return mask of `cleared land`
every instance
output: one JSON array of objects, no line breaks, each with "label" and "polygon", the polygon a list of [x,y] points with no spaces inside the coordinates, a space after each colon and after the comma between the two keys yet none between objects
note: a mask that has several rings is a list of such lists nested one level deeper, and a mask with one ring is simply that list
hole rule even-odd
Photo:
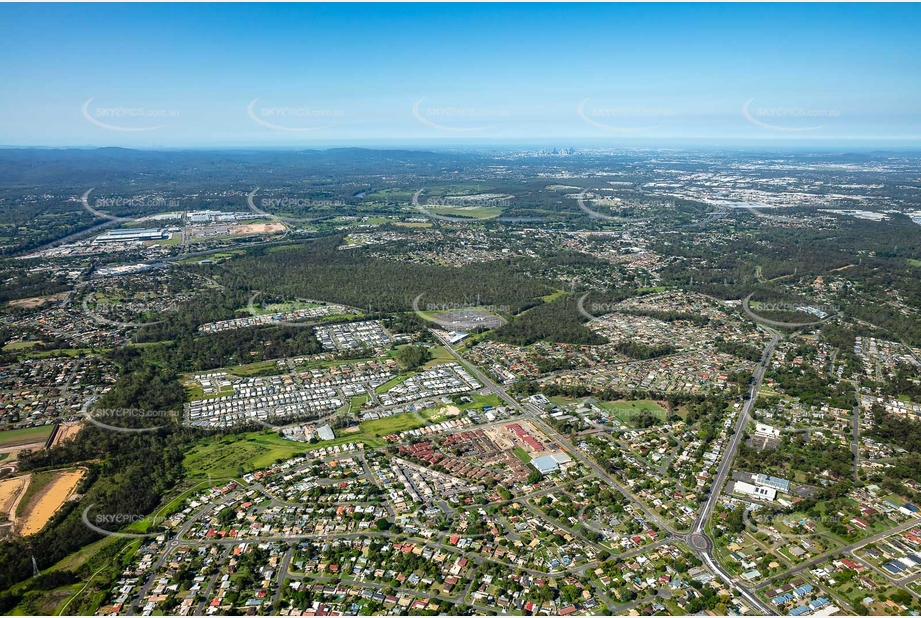
[{"label": "cleared land", "polygon": [[466,218],[482,220],[497,218],[502,214],[504,208],[498,207],[463,207],[441,206],[435,207],[427,207],[426,209],[436,214],[461,218]]},{"label": "cleared land", "polygon": [[52,448],[59,445],[65,441],[73,438],[83,427],[82,421],[75,421],[77,422],[62,423],[59,428],[51,445]]},{"label": "cleared land", "polygon": [[662,421],[666,420],[667,412],[657,401],[647,400],[638,400],[636,401],[597,402],[599,406],[608,412],[615,418],[627,424],[633,425],[635,421],[635,417],[642,412],[648,412],[657,417]]},{"label": "cleared land", "polygon": [[14,512],[18,501],[24,493],[30,479],[29,475],[6,479],[0,481],[0,516],[5,516],[12,520],[16,518]]},{"label": "cleared land", "polygon": [[283,439],[278,434],[269,432],[252,432],[231,436],[226,436],[219,439],[205,439],[186,454],[184,464],[191,478],[206,477],[210,475],[215,479],[241,476],[245,472],[272,465],[278,458],[285,459],[308,450],[308,445]]},{"label": "cleared land", "polygon": [[45,303],[61,301],[67,296],[68,292],[62,292],[57,294],[45,296],[13,300],[9,301],[9,306],[13,307],[30,309],[38,307]]},{"label": "cleared land", "polygon": [[55,473],[51,480],[26,506],[20,531],[23,536],[39,532],[63,504],[72,496],[75,489],[85,474],[85,470],[79,469]]},{"label": "cleared land", "polygon": [[26,428],[0,432],[0,448],[5,450],[20,449],[25,447],[35,445],[42,447],[53,429],[53,425],[45,425],[43,426]]},{"label": "cleared land", "polygon": [[255,223],[236,225],[231,228],[231,234],[254,234],[275,233],[284,231],[285,228],[283,224],[275,222],[270,223]]}]

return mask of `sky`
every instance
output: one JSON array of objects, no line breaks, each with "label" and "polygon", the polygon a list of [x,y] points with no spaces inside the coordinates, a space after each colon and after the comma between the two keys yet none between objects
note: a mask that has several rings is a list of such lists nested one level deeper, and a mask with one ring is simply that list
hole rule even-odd
[{"label": "sky", "polygon": [[338,145],[539,144],[562,147],[581,145],[780,144],[918,147],[921,142],[921,6],[910,4],[139,4],[0,4],[4,39],[0,77],[0,146],[117,146],[142,148],[229,147],[325,147]]}]

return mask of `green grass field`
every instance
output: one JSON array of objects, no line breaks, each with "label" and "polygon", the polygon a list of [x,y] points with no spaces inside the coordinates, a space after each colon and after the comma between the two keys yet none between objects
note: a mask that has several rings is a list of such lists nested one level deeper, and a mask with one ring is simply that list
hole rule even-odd
[{"label": "green grass field", "polygon": [[629,401],[609,402],[599,401],[597,405],[622,422],[629,425],[633,425],[633,417],[643,411],[648,411],[657,417],[661,421],[665,421],[668,412],[653,400],[639,400],[637,401]]},{"label": "green grass field", "polygon": [[32,359],[58,357],[63,356],[74,357],[96,353],[101,354],[107,353],[111,349],[101,348],[61,348],[63,349],[39,350],[32,350],[20,353],[18,358],[27,358]]},{"label": "green grass field", "polygon": [[146,246],[160,245],[165,246],[171,246],[180,244],[182,236],[181,232],[173,232],[168,240],[161,240],[144,242]]},{"label": "green grass field", "polygon": [[414,193],[414,191],[410,189],[392,188],[388,188],[371,192],[366,194],[365,199],[385,198],[390,199],[406,199],[411,198]]},{"label": "green grass field", "polygon": [[218,392],[210,394],[205,394],[201,386],[194,382],[193,385],[185,387],[188,394],[189,401],[197,401],[225,396],[233,394],[233,389],[223,389]]},{"label": "green grass field", "polygon": [[391,379],[374,389],[377,394],[385,393],[397,385],[409,378],[413,374],[404,374]]},{"label": "green grass field", "polygon": [[[264,315],[289,312],[304,309],[314,308],[320,306],[318,303],[313,303],[297,300],[292,300],[294,301],[267,304],[254,307],[256,315]],[[240,313],[245,317],[250,315],[248,310]]]},{"label": "green grass field", "polygon": [[277,361],[272,360],[226,368],[227,373],[241,377],[249,377],[271,375],[278,375],[286,372],[286,368],[279,369]]},{"label": "green grass field", "polygon": [[432,359],[423,366],[423,369],[428,369],[435,366],[455,361],[456,360],[450,352],[442,346],[439,346],[430,348],[432,355]]},{"label": "green grass field", "polygon": [[204,439],[187,453],[184,462],[190,478],[204,478],[210,474],[212,478],[221,478],[238,477],[243,473],[270,466],[278,459],[287,459],[308,450],[308,445],[283,439],[278,434],[267,432],[253,432],[218,438]]},{"label": "green grass field", "polygon": [[529,464],[532,458],[525,452],[523,448],[519,447],[514,447],[513,452],[524,464]]},{"label": "green grass field", "polygon": [[210,474],[212,478],[236,478],[244,473],[271,466],[279,459],[287,459],[316,449],[356,442],[361,442],[370,447],[378,447],[384,444],[383,436],[423,426],[427,423],[418,415],[411,413],[403,413],[380,419],[360,423],[358,431],[347,432],[336,430],[337,436],[334,440],[322,441],[315,444],[286,440],[271,432],[254,432],[203,440],[187,453],[184,462],[190,478],[205,478]]},{"label": "green grass field", "polygon": [[[456,406],[459,410],[464,411],[470,409],[477,409],[481,410],[484,406],[490,406],[494,407],[504,405],[499,396],[494,394],[486,395],[471,394],[473,401]],[[449,405],[454,406],[454,404],[439,404],[436,407],[422,411],[421,414],[432,423],[436,423],[446,419],[446,415],[439,413]]]},{"label": "green grass field", "polygon": [[29,444],[45,440],[50,434],[54,425],[46,425],[0,432],[0,447],[8,447],[17,446],[23,444]]},{"label": "green grass field", "polygon": [[[382,361],[393,356],[393,354],[382,356],[373,356],[351,359],[314,360],[306,362],[297,363],[295,366],[298,370],[302,370],[306,368],[327,368],[333,366],[356,364],[362,362],[366,362],[370,360],[375,360]],[[357,314],[360,316],[364,314]]]},{"label": "green grass field", "polygon": [[[596,405],[601,408],[610,416],[619,420],[626,425],[633,426],[633,417],[640,412],[647,411],[651,413],[664,422],[667,417],[667,411],[656,402],[652,400],[638,400],[634,401],[619,401],[615,402],[601,401],[595,401]],[[574,400],[560,396],[550,397],[551,402],[559,406],[564,406],[574,403]]]},{"label": "green grass field", "polygon": [[26,349],[34,347],[39,341],[17,341],[3,346],[3,351],[13,351]]},{"label": "green grass field", "polygon": [[498,207],[463,207],[437,206],[439,207],[426,208],[426,210],[439,215],[480,220],[485,220],[497,218],[502,214],[504,208]]},{"label": "green grass field", "polygon": [[376,420],[367,421],[360,424],[360,431],[350,435],[354,436],[373,437],[381,437],[422,426],[426,423],[413,413],[402,413],[383,418]]}]

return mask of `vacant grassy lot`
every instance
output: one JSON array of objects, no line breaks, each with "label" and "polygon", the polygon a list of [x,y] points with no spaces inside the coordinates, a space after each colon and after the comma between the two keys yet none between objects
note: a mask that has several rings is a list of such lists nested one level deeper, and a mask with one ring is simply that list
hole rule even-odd
[{"label": "vacant grassy lot", "polygon": [[639,400],[635,401],[599,402],[597,405],[607,411],[610,415],[624,423],[633,426],[636,415],[645,411],[649,412],[655,416],[661,421],[665,421],[668,412],[656,402],[651,400]]},{"label": "vacant grassy lot", "polygon": [[3,347],[3,351],[13,351],[26,349],[34,347],[39,341],[19,341],[17,342],[9,343]]},{"label": "vacant grassy lot", "polygon": [[[254,306],[256,315],[263,315],[290,312],[303,309],[314,308],[320,306],[318,303],[313,303],[297,299],[285,302],[271,303],[259,306]],[[240,315],[250,315],[247,312]]]},{"label": "vacant grassy lot", "polygon": [[203,440],[186,455],[184,462],[190,478],[206,478],[209,474],[216,479],[240,476],[244,473],[270,466],[279,459],[287,459],[320,448],[356,442],[361,442],[370,447],[382,446],[385,442],[381,437],[425,425],[425,421],[414,413],[405,413],[361,423],[357,431],[336,430],[337,436],[334,440],[324,441],[312,444],[287,440],[272,432],[253,432]]},{"label": "vacant grassy lot", "polygon": [[230,436],[208,438],[203,440],[186,454],[184,464],[191,478],[203,478],[209,475],[213,478],[237,477],[244,473],[269,466],[279,459],[286,459],[308,450],[308,445],[284,439],[274,433],[266,431],[246,433]]},{"label": "vacant grassy lot", "polygon": [[501,207],[462,207],[441,206],[437,207],[427,208],[427,210],[440,215],[461,218],[468,218],[482,220],[497,218],[502,214],[503,210]]},{"label": "vacant grassy lot", "polygon": [[438,365],[452,362],[456,362],[456,360],[447,349],[442,346],[431,347],[430,350],[433,358],[424,365],[422,369],[428,369]]},{"label": "vacant grassy lot", "polygon": [[404,413],[402,414],[397,414],[384,418],[365,422],[360,424],[360,432],[354,435],[381,437],[419,427],[426,423],[417,415],[412,413]]},{"label": "vacant grassy lot", "polygon": [[375,392],[379,394],[385,393],[397,385],[400,384],[413,375],[413,373],[407,373],[395,377],[375,388]]},{"label": "vacant grassy lot", "polygon": [[531,458],[523,448],[519,447],[515,447],[512,452],[524,463],[529,465]]},{"label": "vacant grassy lot", "polygon": [[286,372],[285,368],[279,369],[277,360],[270,360],[244,365],[242,365],[226,368],[227,373],[241,377],[248,377],[274,375],[278,375]]},{"label": "vacant grassy lot", "polygon": [[53,425],[45,425],[43,426],[4,431],[0,432],[0,448],[17,446],[36,443],[45,441],[53,429]]}]

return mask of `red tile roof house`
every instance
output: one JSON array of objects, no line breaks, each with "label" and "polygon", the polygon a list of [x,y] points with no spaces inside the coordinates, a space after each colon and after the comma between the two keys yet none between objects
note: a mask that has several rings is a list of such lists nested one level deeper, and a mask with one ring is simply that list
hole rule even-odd
[{"label": "red tile roof house", "polygon": [[839,562],[847,568],[858,572],[862,572],[865,568],[863,566],[855,562],[845,558],[842,558]]}]

